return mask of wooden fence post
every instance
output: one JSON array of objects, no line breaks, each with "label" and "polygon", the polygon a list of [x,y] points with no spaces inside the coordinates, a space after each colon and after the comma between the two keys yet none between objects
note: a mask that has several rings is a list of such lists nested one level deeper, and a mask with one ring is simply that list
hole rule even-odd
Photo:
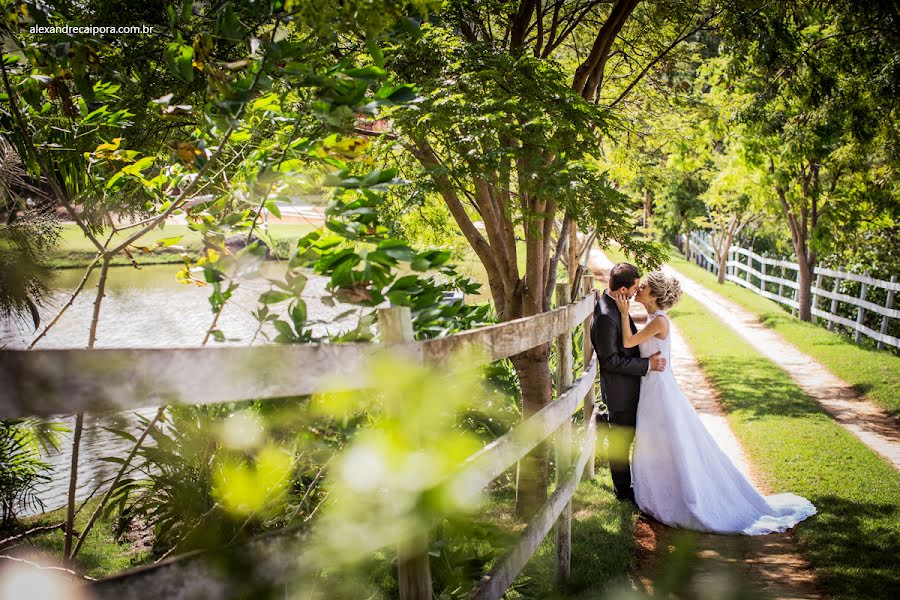
[{"label": "wooden fence post", "polygon": [[[398,548],[398,576],[399,596],[401,600],[430,600],[433,596],[427,534],[409,540]],[[406,306],[377,309],[379,331],[382,343],[387,344],[407,343],[414,341],[410,309]]]},{"label": "wooden fence post", "polygon": [[[864,323],[865,310],[862,306],[858,306],[857,311],[856,328],[854,338],[855,343],[859,343],[861,338],[860,328]],[[860,301],[866,301],[867,289],[868,284],[864,282],[861,283]],[[864,274],[865,277],[869,277],[869,271],[867,270]]]},{"label": "wooden fence post", "polygon": [[[569,581],[571,570],[571,501],[569,501],[557,521],[555,534],[556,548],[555,575],[556,583],[560,587]],[[556,340],[557,358],[557,397],[561,396],[573,384],[572,330],[566,330]],[[571,418],[556,431],[555,442],[556,486],[561,486],[572,463],[572,429]],[[557,305],[561,307],[569,304],[569,284],[561,283],[556,286]]]},{"label": "wooden fence post", "polygon": [[816,278],[815,287],[812,293],[811,303],[812,307],[811,314],[811,322],[815,323],[817,318],[814,313],[818,308],[819,291],[821,288],[823,281],[823,273],[818,273]]},{"label": "wooden fence post", "polygon": [[[592,313],[584,320],[584,334],[583,347],[584,365],[585,371],[593,357],[594,352],[590,335],[590,331],[592,326]],[[584,420],[586,427],[593,415],[595,400],[594,386],[592,385],[589,389],[584,399],[583,412],[584,416]],[[594,479],[595,475],[595,456],[593,452],[587,461],[583,475],[583,479],[588,480]],[[593,286],[593,275],[583,275],[583,291],[585,295],[592,294]]]},{"label": "wooden fence post", "polygon": [[[830,315],[836,315],[838,306],[838,300],[835,296],[831,302],[829,312]],[[835,278],[833,292],[836,296],[839,293],[840,289],[841,278],[839,276]],[[829,318],[829,322],[827,327],[828,331],[833,331],[834,327],[835,321]]]},{"label": "wooden fence post", "polygon": [[[779,297],[784,298],[784,286],[783,281],[780,280],[777,293]],[[780,268],[780,279],[785,280],[785,272],[786,268],[782,265]]]},{"label": "wooden fence post", "polygon": [[748,250],[747,263],[747,269],[745,278],[746,282],[752,286],[751,277],[751,271],[753,263],[753,254],[752,250]]},{"label": "wooden fence post", "polygon": [[[893,309],[893,304],[895,292],[893,289],[889,289],[887,298],[886,309]],[[887,334],[889,318],[887,315],[883,315],[880,332],[883,336]],[[885,344],[880,339],[877,343],[877,349],[881,350]],[[892,275],[890,281],[893,285],[897,280],[897,275]]]},{"label": "wooden fence post", "polygon": [[796,272],[795,283],[798,285],[792,289],[791,298],[795,302],[797,306],[793,307],[791,313],[794,318],[798,317],[799,313],[799,264]]},{"label": "wooden fence post", "polygon": [[768,258],[766,254],[761,257],[761,264],[760,271],[761,275],[760,280],[760,291],[768,291],[766,287],[766,267]]}]

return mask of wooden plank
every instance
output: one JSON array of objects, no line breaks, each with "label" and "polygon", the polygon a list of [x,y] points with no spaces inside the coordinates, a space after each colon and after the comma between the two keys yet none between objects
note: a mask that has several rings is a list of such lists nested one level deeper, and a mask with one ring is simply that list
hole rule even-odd
[{"label": "wooden plank", "polygon": [[900,283],[895,280],[887,281],[873,278],[865,275],[861,275],[817,267],[815,270],[816,273],[821,273],[826,276],[855,281],[866,284],[870,286],[878,287],[889,290],[900,291]]},{"label": "wooden plank", "polygon": [[[311,536],[308,531],[291,529],[274,531],[254,537],[245,543],[213,551],[198,551],[142,566],[85,584],[88,597],[94,600],[127,600],[164,598],[168,600],[227,600],[258,597],[261,587],[296,582],[298,574],[306,570],[305,565],[315,564],[315,557],[307,550]],[[251,564],[252,570],[228,570],[216,567],[223,564]]]},{"label": "wooden plank", "polygon": [[[854,337],[855,343],[859,343],[861,338],[862,333],[860,329],[864,324],[865,308],[860,304],[856,304],[857,308],[856,329]],[[866,303],[867,288],[867,284],[862,282],[860,292],[859,303]],[[864,275],[868,277],[869,272],[867,270]]]},{"label": "wooden plank", "polygon": [[[557,589],[562,589],[569,580],[571,572],[571,501],[564,507],[556,523],[555,530],[555,577]],[[572,424],[570,415],[557,430],[555,437],[555,455],[556,484],[558,488],[572,464]],[[557,338],[556,345],[557,373],[557,390],[566,390],[571,387],[573,378],[573,361],[572,330],[567,330]],[[569,296],[569,285],[564,283],[556,285],[556,298],[558,304],[563,305],[567,303]]]},{"label": "wooden plank", "polygon": [[[587,367],[594,355],[590,332],[592,326],[593,314],[591,313],[585,318],[583,326],[583,354],[585,367]],[[586,392],[583,403],[584,418],[586,423],[593,413],[595,408],[595,394],[594,387],[592,384]],[[595,457],[592,455],[586,464],[583,477],[588,480],[593,480],[595,476]],[[591,296],[593,287],[593,275],[585,275],[583,279],[583,288],[585,296]]]},{"label": "wooden plank", "polygon": [[[888,293],[885,310],[891,312],[893,304],[895,294],[895,290],[889,290]],[[880,330],[881,336],[887,335],[888,323],[888,317],[886,314],[882,319]],[[881,350],[884,344],[880,339],[877,344],[877,349]],[[891,283],[895,283],[898,276],[894,275],[891,279]]]},{"label": "wooden plank", "polygon": [[[889,307],[884,307],[866,300],[840,293],[832,292],[817,286],[811,289],[814,293],[823,297],[835,300],[863,308],[872,312],[875,312],[885,317],[891,318],[900,319],[900,310]],[[889,296],[894,293],[892,289],[888,291]]]},{"label": "wooden plank", "polygon": [[798,308],[798,303],[794,300],[782,297],[772,293],[760,290],[752,284],[737,276],[729,275],[725,279],[746,288],[767,298],[794,308]]},{"label": "wooden plank", "polygon": [[566,482],[562,486],[558,486],[548,500],[535,515],[526,527],[516,544],[476,586],[469,595],[470,600],[499,600],[530,559],[548,533],[576,490],[589,455],[594,454],[596,435],[596,413],[588,420],[580,455],[574,469],[570,469]]},{"label": "wooden plank", "polygon": [[573,412],[578,408],[588,389],[593,387],[597,372],[597,359],[593,357],[588,369],[576,380],[571,388],[556,400],[543,408],[510,432],[487,445],[481,450],[469,458],[457,476],[454,486],[464,494],[476,495],[507,469],[521,459],[532,449],[558,429],[565,421],[570,419]]},{"label": "wooden plank", "polygon": [[561,334],[574,328],[592,312],[594,307],[593,298],[583,298],[577,302],[536,316],[518,319],[500,324],[463,332],[450,336],[421,342],[423,355],[426,361],[435,364],[442,364],[455,353],[467,347],[475,351],[476,357],[480,351],[481,362],[487,363],[520,353],[553,339]]},{"label": "wooden plank", "polygon": [[312,394],[327,382],[339,379],[348,389],[364,385],[359,374],[363,363],[373,350],[371,344],[310,344],[249,347],[191,348],[0,351],[0,418],[7,419],[27,415],[44,416],[90,412],[120,411],[171,404],[208,404],[259,398],[272,398]]},{"label": "wooden plank", "polygon": [[[433,595],[427,535],[413,535],[398,545],[397,562],[397,577],[400,600],[429,600]],[[377,309],[380,339],[382,343],[390,345],[403,345],[414,341],[414,334],[410,307],[391,307]]]},{"label": "wooden plank", "polygon": [[[377,348],[370,344],[305,344],[250,347],[127,349],[0,351],[0,418],[7,419],[26,415],[45,416],[83,412],[102,413],[176,404],[209,404],[252,399],[308,395],[321,390],[325,384],[338,382],[347,389],[362,387],[366,383],[360,379],[361,366]],[[485,351],[484,363],[497,360],[547,342],[562,332],[573,328],[593,312],[593,298],[584,298],[576,303],[548,313],[469,331],[445,338],[394,347],[416,359],[423,359],[433,364],[443,364],[455,350],[474,345]]]},{"label": "wooden plank", "polygon": [[900,338],[895,337],[875,331],[865,326],[860,326],[853,320],[847,318],[822,311],[817,310],[812,313],[827,319],[832,322],[844,325],[851,329],[856,330],[859,326],[859,331],[871,338],[877,341],[881,341],[896,347],[900,347]]},{"label": "wooden plank", "polygon": [[[839,293],[842,278],[840,274],[835,272],[834,288],[833,296],[830,296],[832,300],[829,313],[825,317],[828,321],[827,330],[833,331],[835,323],[835,317],[837,317],[838,300],[835,296]],[[822,272],[827,275],[828,275],[823,268]]]}]

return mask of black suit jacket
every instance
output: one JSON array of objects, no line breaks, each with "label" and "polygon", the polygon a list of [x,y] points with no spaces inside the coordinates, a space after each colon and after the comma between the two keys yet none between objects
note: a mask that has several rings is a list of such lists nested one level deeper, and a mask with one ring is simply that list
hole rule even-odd
[{"label": "black suit jacket", "polygon": [[[614,300],[604,292],[596,304],[591,329],[591,340],[597,355],[601,379],[601,388],[602,398],[610,412],[627,411],[635,411],[639,400],[641,377],[647,373],[649,366],[649,359],[640,357],[639,347],[627,348],[623,346],[621,323],[621,314]],[[638,332],[630,316],[629,323],[632,333]]]}]

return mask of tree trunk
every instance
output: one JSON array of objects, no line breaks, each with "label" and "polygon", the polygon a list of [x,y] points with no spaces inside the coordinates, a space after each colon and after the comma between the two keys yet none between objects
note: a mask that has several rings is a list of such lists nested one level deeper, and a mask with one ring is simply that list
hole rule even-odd
[{"label": "tree trunk", "polygon": [[810,322],[812,317],[811,310],[811,295],[812,275],[814,268],[814,264],[809,259],[806,250],[806,241],[803,239],[802,247],[795,248],[798,258],[798,263],[799,267],[798,272],[798,302],[799,306],[798,313],[800,320]]},{"label": "tree trunk", "polygon": [[[520,383],[523,401],[522,411],[523,419],[527,419],[548,404],[552,395],[549,361],[550,351],[549,344],[544,344],[512,357],[511,360],[516,370]],[[545,441],[540,444],[527,456],[518,463],[516,490],[516,514],[525,519],[530,519],[547,499],[547,490],[549,482],[549,444]]]}]

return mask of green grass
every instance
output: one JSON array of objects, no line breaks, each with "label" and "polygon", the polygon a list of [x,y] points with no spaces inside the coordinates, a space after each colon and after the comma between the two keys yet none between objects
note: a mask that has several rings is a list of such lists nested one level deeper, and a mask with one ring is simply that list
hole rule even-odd
[{"label": "green grass", "polygon": [[[128,540],[116,541],[114,534],[114,521],[101,517],[94,525],[76,559],[76,568],[79,572],[91,577],[97,578],[109,575],[150,562],[151,556],[148,549],[134,549]],[[64,544],[64,535],[60,529],[38,533],[29,537],[30,543],[25,543],[17,548],[5,552],[15,556],[21,551],[29,551],[34,548],[58,561],[62,555]],[[59,523],[65,521],[65,507],[23,521],[22,528],[26,529]],[[95,499],[88,502],[76,516],[75,523],[75,531],[81,532],[100,500]]]},{"label": "green grass", "polygon": [[785,339],[821,363],[835,375],[893,416],[900,418],[900,357],[887,352],[861,347],[842,335],[830,332],[822,326],[801,321],[793,317],[777,303],[730,282],[718,285],[713,274],[686,260],[673,250],[668,264],[679,272],[741,306],[758,317],[765,325],[782,335]]},{"label": "green grass", "polygon": [[[582,482],[573,497],[572,514],[571,578],[565,589],[558,592],[554,587],[555,537],[552,529],[515,582],[506,598],[574,598],[593,597],[612,583],[625,578],[631,566],[634,555],[634,530],[636,513],[628,504],[617,501],[613,495],[609,472],[602,461],[598,460],[595,480]],[[514,498],[512,493],[493,497],[478,519],[466,526],[466,531],[481,532],[476,541],[467,536],[459,550],[463,556],[496,555],[501,558],[505,550],[516,541],[524,528],[524,523],[514,517]]]},{"label": "green grass", "polygon": [[795,528],[800,549],[810,560],[814,570],[835,599],[900,598],[900,474],[837,424],[776,365],[759,354],[726,325],[689,296],[673,310],[672,314],[714,387],[720,392],[722,403],[733,429],[743,443],[764,484],[774,492],[793,492],[810,499],[818,508],[819,514]]},{"label": "green grass", "polygon": [[[202,247],[202,237],[198,232],[190,230],[186,225],[169,225],[163,229],[153,231],[137,241],[136,245],[152,248],[159,239],[175,237],[183,238],[176,244],[182,248],[159,248],[150,253],[136,251],[132,253],[140,264],[182,263],[181,252],[197,253]],[[62,227],[60,243],[48,254],[47,261],[49,266],[56,268],[83,267],[90,263],[96,254],[93,244],[75,224],[67,224]],[[317,228],[308,224],[296,224],[273,224],[268,227],[277,243],[281,241],[296,240]],[[111,265],[132,265],[123,253],[113,258]],[[115,235],[111,244],[122,242],[134,230],[129,230]]]}]

